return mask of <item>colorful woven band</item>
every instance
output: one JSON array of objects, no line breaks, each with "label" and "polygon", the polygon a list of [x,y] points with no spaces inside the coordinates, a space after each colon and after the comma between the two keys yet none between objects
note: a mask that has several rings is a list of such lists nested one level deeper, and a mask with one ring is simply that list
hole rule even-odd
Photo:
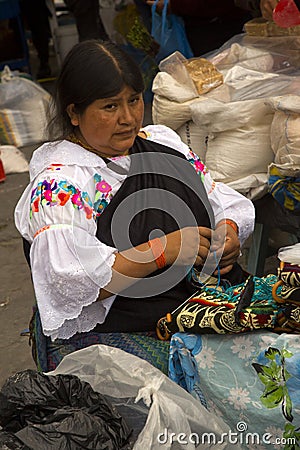
[{"label": "colorful woven band", "polygon": [[163,269],[166,265],[166,260],[164,252],[164,248],[160,239],[161,238],[156,238],[151,240],[150,241],[149,239],[148,244],[151,249],[153,255],[158,269]]},{"label": "colorful woven band", "polygon": [[233,221],[229,219],[223,219],[225,220],[221,220],[218,224],[218,226],[225,224],[226,224],[232,227],[234,231],[238,234],[239,230],[237,224]]},{"label": "colorful woven band", "polygon": [[35,238],[40,234],[45,231],[51,229],[60,229],[73,228],[73,225],[67,224],[52,224],[44,226],[37,231],[34,235],[33,238]]}]

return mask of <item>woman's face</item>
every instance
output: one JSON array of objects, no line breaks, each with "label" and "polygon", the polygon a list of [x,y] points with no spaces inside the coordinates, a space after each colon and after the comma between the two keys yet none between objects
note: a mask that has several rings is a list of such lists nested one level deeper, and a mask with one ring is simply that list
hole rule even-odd
[{"label": "woman's face", "polygon": [[73,125],[78,126],[79,131],[81,136],[79,136],[83,141],[101,154],[109,156],[116,156],[121,155],[127,151],[133,144],[136,137],[142,125],[144,110],[144,104],[142,94],[137,94],[130,86],[125,86],[121,92],[115,96],[110,98],[96,100],[86,108],[83,114],[69,113]]}]

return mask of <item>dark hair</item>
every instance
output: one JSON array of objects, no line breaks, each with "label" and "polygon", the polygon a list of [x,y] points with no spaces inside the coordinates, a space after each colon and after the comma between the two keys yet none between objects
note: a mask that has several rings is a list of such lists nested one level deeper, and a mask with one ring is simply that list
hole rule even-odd
[{"label": "dark hair", "polygon": [[76,111],[80,114],[92,103],[98,99],[111,97],[116,95],[127,85],[132,88],[135,92],[140,93],[144,91],[144,82],[140,69],[131,56],[124,51],[117,45],[109,41],[87,40],[75,45],[66,56],[56,83],[52,109],[52,117],[49,124],[48,129],[50,139],[62,139],[68,136],[73,130],[73,126],[66,111],[67,106],[74,103]]}]

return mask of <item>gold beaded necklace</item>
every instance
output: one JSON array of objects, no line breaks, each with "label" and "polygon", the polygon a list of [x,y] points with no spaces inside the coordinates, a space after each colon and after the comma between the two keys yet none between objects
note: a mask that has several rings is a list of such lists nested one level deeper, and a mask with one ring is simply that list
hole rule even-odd
[{"label": "gold beaded necklace", "polygon": [[[108,158],[113,157],[106,154],[104,154],[85,143],[73,133],[68,136],[67,140],[78,145],[79,145],[85,149],[101,157]],[[129,152],[128,150],[121,155],[119,156],[124,156],[129,154]]]}]

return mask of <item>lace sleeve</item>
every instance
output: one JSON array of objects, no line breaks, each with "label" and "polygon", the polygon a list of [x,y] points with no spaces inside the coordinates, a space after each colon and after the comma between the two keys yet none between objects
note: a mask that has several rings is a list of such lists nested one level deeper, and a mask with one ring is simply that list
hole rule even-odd
[{"label": "lace sleeve", "polygon": [[32,275],[37,302],[45,335],[67,339],[77,332],[89,331],[95,327],[97,323],[103,323],[114,298],[108,299],[100,302],[96,302],[101,287],[105,287],[111,279],[116,249],[109,247],[100,242],[86,231],[79,227],[62,227],[51,227],[39,234],[33,241],[30,254]]},{"label": "lace sleeve", "polygon": [[[98,323],[103,323],[113,301],[114,297],[98,302],[99,290],[107,285],[111,279],[113,266],[117,249],[106,245],[96,238],[96,223],[95,219],[98,213],[99,199],[99,193],[95,192],[95,181],[93,176],[87,178],[83,189],[71,179],[66,177],[67,170],[58,173],[43,173],[32,183],[24,194],[16,208],[16,224],[22,235],[32,242],[30,253],[32,275],[36,297],[40,313],[44,333],[54,339],[58,337],[67,339],[77,332],[89,331]],[[110,194],[109,184],[102,183],[105,196]]]}]

